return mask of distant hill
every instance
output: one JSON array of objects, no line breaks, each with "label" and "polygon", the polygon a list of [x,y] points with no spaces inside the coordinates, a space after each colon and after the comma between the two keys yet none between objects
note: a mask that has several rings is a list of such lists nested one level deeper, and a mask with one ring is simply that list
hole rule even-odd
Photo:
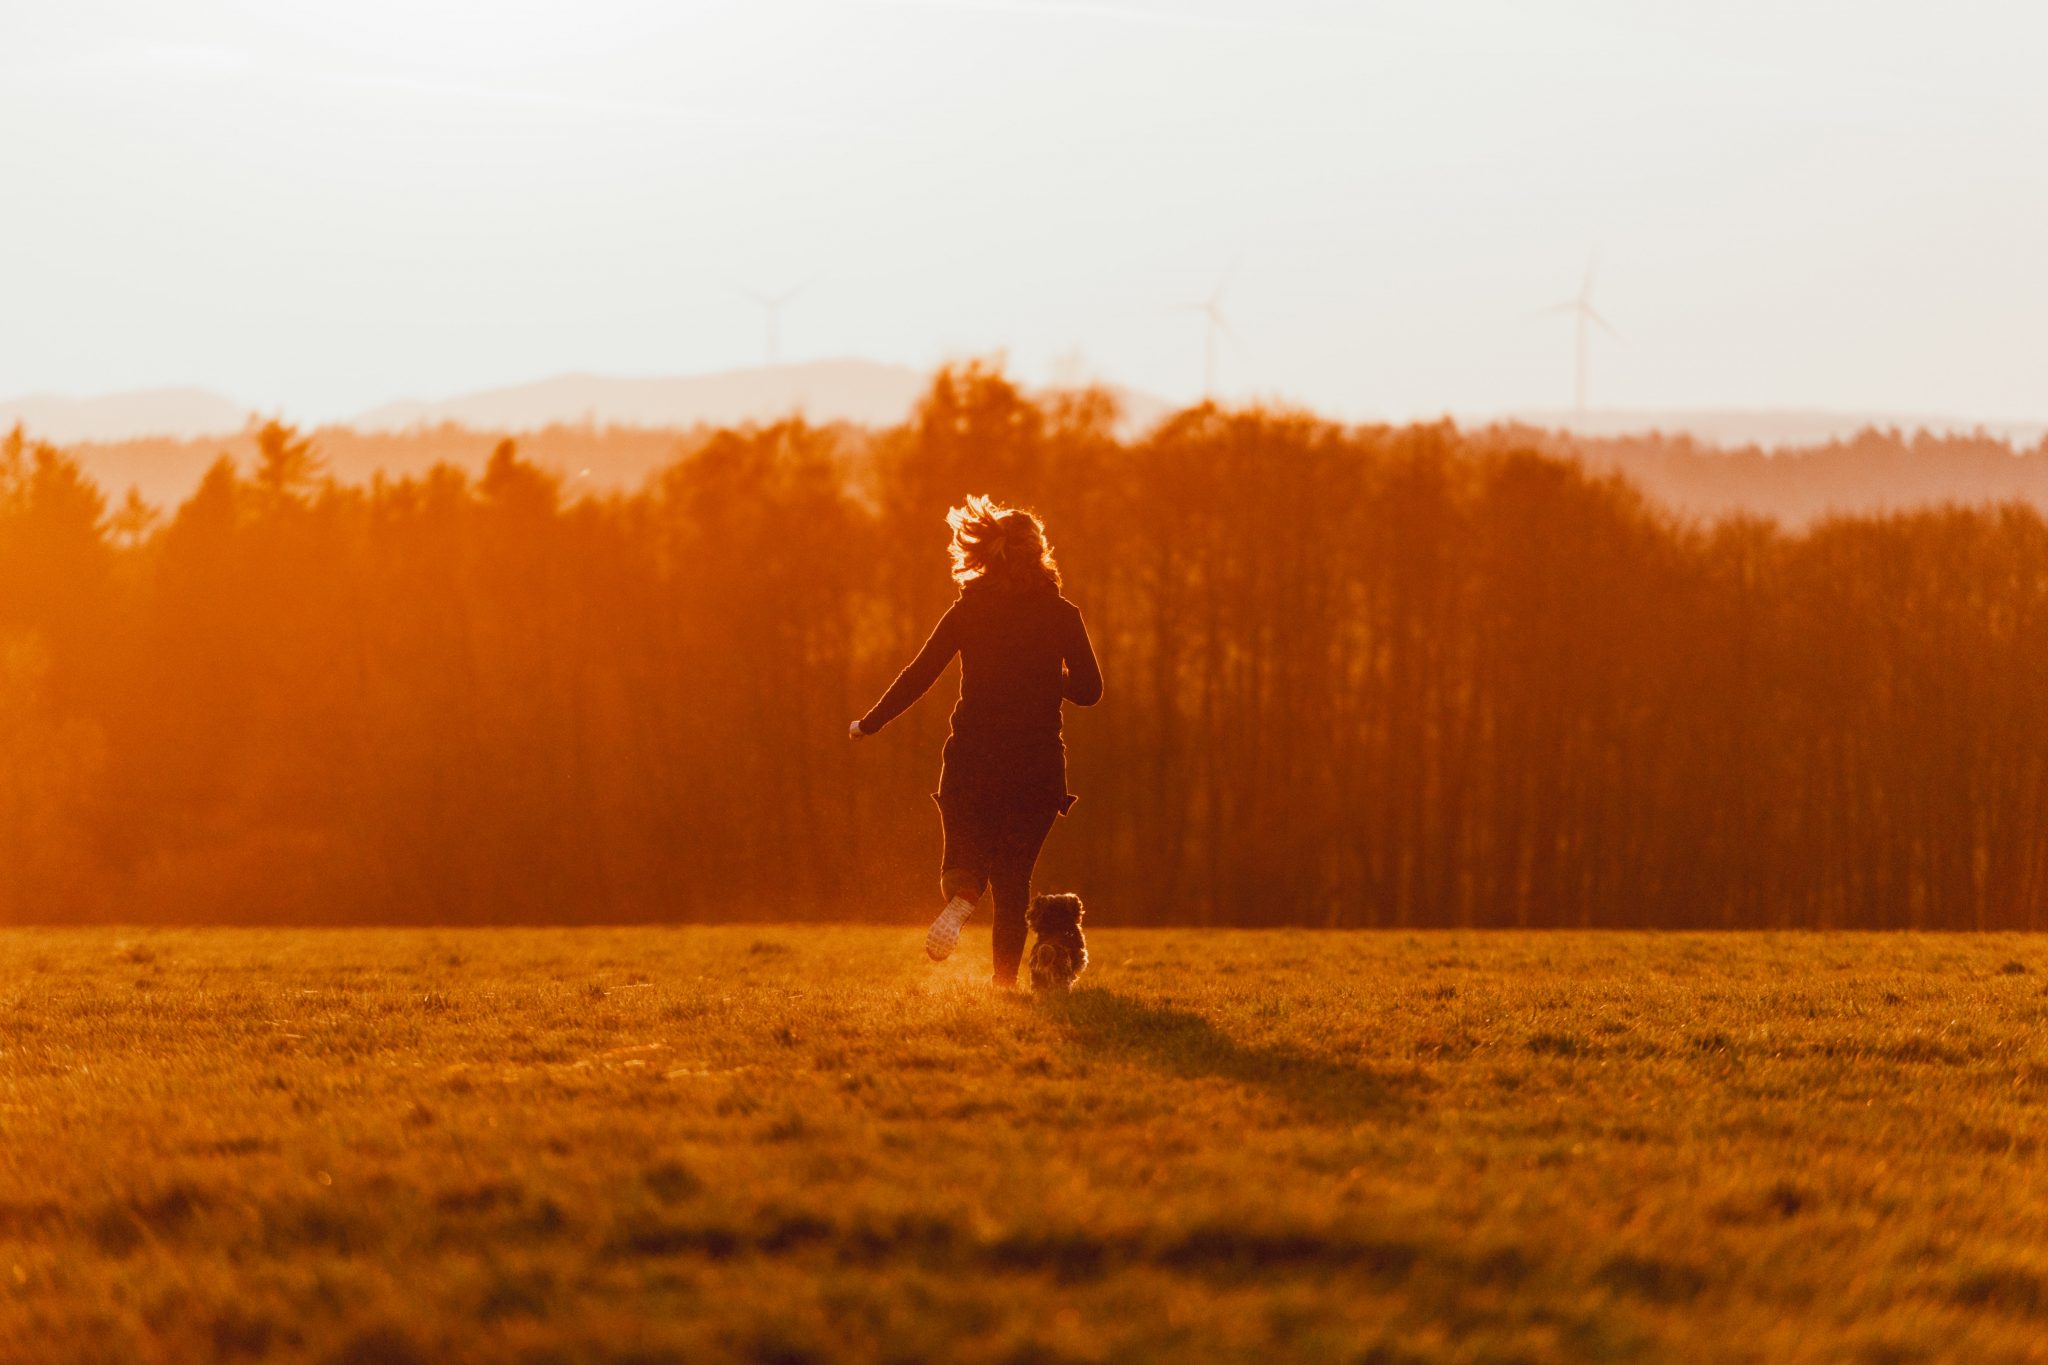
[{"label": "distant hill", "polygon": [[1835,411],[1815,409],[1594,409],[1583,412],[1555,409],[1511,413],[1495,419],[1585,437],[1610,438],[1658,432],[1668,436],[1688,435],[1697,443],[1728,449],[1806,447],[1847,440],[1866,429],[1897,430],[1907,434],[1922,430],[1937,434],[1968,434],[1980,431],[2018,446],[2032,446],[2048,436],[2048,423],[2037,421],[1968,421],[1950,416]]},{"label": "distant hill", "polygon": [[[689,375],[630,377],[570,374],[434,400],[408,400],[383,404],[339,424],[370,434],[457,425],[478,432],[535,432],[551,426],[593,425],[682,430],[776,420],[798,412],[818,423],[844,422],[871,427],[891,426],[907,417],[931,381],[928,371],[883,362],[846,358]],[[1793,409],[1531,409],[1490,417],[1464,416],[1461,427],[1506,422],[1595,439],[1657,433],[1727,449],[1804,447],[1845,440],[1866,429],[1988,434],[2026,448],[2048,438],[2048,422],[2019,420],[1975,422],[1944,415]],[[201,388],[170,388],[79,397],[45,394],[0,400],[0,432],[20,423],[32,436],[62,444],[113,443],[159,438],[183,440],[231,436],[245,428],[251,408]],[[1173,411],[1173,405],[1152,395],[1109,384],[1124,410],[1126,432],[1142,432]]]},{"label": "distant hill", "polygon": [[629,378],[571,374],[439,400],[394,402],[359,414],[348,424],[365,431],[396,430],[453,423],[476,430],[524,431],[576,423],[686,429],[699,425],[723,426],[774,420],[799,412],[813,419],[880,426],[902,421],[930,381],[925,373],[906,366],[854,359],[746,368],[703,375]]},{"label": "distant hill", "polygon": [[[580,424],[675,429],[775,421],[797,413],[819,423],[842,422],[871,427],[891,426],[907,418],[932,381],[929,372],[907,366],[852,358],[752,367],[691,376],[616,377],[574,374],[486,390],[437,401],[401,401],[360,413],[346,424],[366,432],[404,430],[453,424],[480,431],[534,432],[550,426]],[[1138,428],[1151,424],[1171,409],[1164,401],[1129,390],[1111,388],[1124,406],[1126,422]]]},{"label": "distant hill", "polygon": [[33,437],[61,444],[120,441],[157,437],[185,439],[238,432],[244,425],[249,410],[216,392],[195,388],[174,388],[123,392],[85,397],[43,394],[0,400],[0,431],[20,425]]}]

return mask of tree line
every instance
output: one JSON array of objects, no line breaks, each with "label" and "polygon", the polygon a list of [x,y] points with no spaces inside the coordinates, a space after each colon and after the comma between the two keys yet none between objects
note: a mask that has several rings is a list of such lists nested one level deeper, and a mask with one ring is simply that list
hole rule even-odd
[{"label": "tree line", "polygon": [[843,738],[949,602],[943,511],[971,491],[1038,509],[1096,641],[1109,688],[1103,706],[1068,717],[1071,783],[1082,799],[1049,844],[1040,883],[1080,889],[1102,923],[2040,928],[2048,870],[2048,524],[2026,504],[1833,518],[1792,531],[1753,516],[1693,521],[1582,462],[1447,425],[1348,428],[1289,410],[1195,408],[1127,438],[1100,394],[1030,400],[996,371],[941,371],[911,421],[861,435],[791,422],[704,435],[636,491],[574,496],[505,440],[477,477],[453,467],[350,484],[330,477],[309,438],[272,422],[245,469],[223,458],[173,513],[108,500],[64,453],[14,434],[0,449],[0,918],[18,922],[486,923],[849,917],[919,920],[936,894],[937,824],[931,801],[949,698],[935,694],[872,745]]},{"label": "tree line", "polygon": [[[1865,428],[1851,436],[1783,444],[1774,449],[1714,442],[1683,433],[1586,434],[1504,423],[1462,430],[1466,442],[1490,450],[1531,450],[1577,461],[1595,471],[1619,473],[1659,504],[1707,520],[1748,512],[1800,527],[1831,515],[1875,513],[1943,502],[1977,504],[2024,500],[2048,512],[2048,435],[2027,442],[2011,434]],[[566,496],[631,490],[716,435],[717,427],[662,428],[590,421],[527,428],[517,438],[521,458],[563,473]],[[258,460],[262,420],[253,416],[241,432],[218,437],[150,437],[69,444],[65,451],[104,489],[137,490],[142,497],[165,506],[181,503],[223,452],[245,465]],[[477,477],[502,433],[447,423],[392,431],[328,425],[312,431],[327,471],[342,483],[424,477],[439,465],[455,466]],[[884,432],[839,421],[828,423],[837,451],[856,466]],[[1112,430],[1136,444],[1144,426],[1126,413]],[[1047,406],[1067,400],[1040,396]]]}]

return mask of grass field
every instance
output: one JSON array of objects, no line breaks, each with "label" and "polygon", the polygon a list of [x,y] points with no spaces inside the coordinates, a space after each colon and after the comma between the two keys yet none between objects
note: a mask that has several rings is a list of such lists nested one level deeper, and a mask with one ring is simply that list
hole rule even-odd
[{"label": "grass field", "polygon": [[1125,1361],[2019,1360],[2048,1358],[2047,944],[2020,938],[1096,932],[1086,988],[1063,1000],[988,993],[985,933],[942,970],[920,959],[921,930],[730,928],[619,931],[0,933],[0,1358],[28,1361]]}]

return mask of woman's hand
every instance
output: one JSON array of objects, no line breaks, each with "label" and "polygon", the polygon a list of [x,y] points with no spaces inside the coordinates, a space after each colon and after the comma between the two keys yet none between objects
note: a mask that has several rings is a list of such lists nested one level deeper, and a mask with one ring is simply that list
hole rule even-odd
[{"label": "woman's hand", "polygon": [[858,740],[868,737],[868,733],[862,727],[860,720],[856,720],[851,723],[849,730],[849,739]]}]

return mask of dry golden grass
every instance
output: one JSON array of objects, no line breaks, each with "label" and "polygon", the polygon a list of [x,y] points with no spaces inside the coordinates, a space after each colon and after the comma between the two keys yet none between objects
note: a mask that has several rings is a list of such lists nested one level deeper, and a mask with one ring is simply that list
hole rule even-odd
[{"label": "dry golden grass", "polygon": [[921,928],[620,931],[5,932],[0,953],[0,1356],[13,1360],[635,1361],[822,1360],[1882,1361],[2041,1359],[2048,1339],[2048,1191],[2041,1145],[2048,1088],[2048,950],[2019,938],[1096,932],[1087,988],[1062,1001],[990,995],[983,934],[942,970],[918,959]]}]

